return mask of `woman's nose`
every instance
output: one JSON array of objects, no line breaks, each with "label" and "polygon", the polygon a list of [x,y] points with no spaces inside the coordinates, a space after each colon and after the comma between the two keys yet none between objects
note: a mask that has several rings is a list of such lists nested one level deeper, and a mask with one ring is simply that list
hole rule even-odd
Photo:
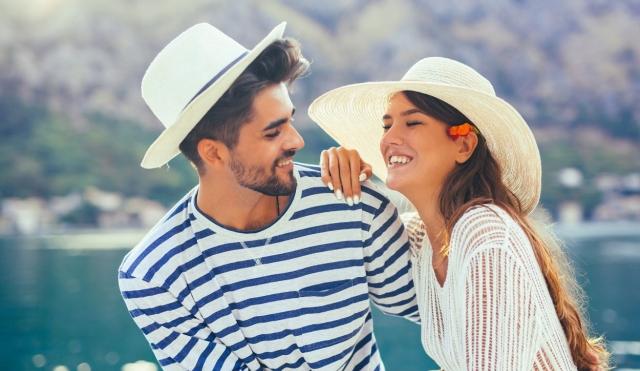
[{"label": "woman's nose", "polygon": [[383,135],[380,141],[380,151],[383,156],[385,156],[387,151],[390,146],[395,146],[403,144],[402,133],[399,133],[400,130],[394,129],[394,126],[391,126]]},{"label": "woman's nose", "polygon": [[382,144],[388,145],[395,144],[403,144],[403,134],[401,128],[399,128],[399,125],[391,125],[391,127],[383,134],[382,139]]}]

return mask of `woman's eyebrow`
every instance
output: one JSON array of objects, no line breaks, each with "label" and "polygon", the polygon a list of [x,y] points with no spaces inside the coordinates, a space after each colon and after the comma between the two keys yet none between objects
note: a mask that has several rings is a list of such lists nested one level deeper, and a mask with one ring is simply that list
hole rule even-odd
[{"label": "woman's eyebrow", "polygon": [[[407,110],[400,113],[400,116],[405,116],[410,115],[416,113],[423,113],[422,111],[416,108],[412,108],[412,109]],[[385,114],[382,118],[384,120],[391,119],[391,117],[389,114]]]},{"label": "woman's eyebrow", "polygon": [[412,109],[407,110],[403,112],[399,115],[404,116],[410,115],[416,113],[423,113],[422,111],[416,108],[412,108]]}]

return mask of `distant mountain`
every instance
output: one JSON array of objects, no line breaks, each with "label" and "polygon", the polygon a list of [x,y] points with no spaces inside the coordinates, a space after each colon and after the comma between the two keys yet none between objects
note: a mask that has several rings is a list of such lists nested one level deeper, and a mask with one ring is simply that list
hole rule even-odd
[{"label": "distant mountain", "polygon": [[361,0],[312,2],[248,0],[228,1],[195,1],[159,0],[152,3],[140,0],[120,1],[40,0],[24,4],[6,0],[0,6],[0,89],[15,93],[27,101],[37,101],[55,110],[69,113],[96,112],[158,126],[140,98],[139,85],[144,69],[158,50],[181,31],[196,22],[209,21],[251,48],[277,22],[289,21],[287,34],[301,40],[306,55],[314,61],[312,75],[299,84],[297,98],[303,107],[314,97],[329,89],[342,84],[367,80],[399,78],[414,62],[423,57],[438,55],[459,59],[473,66],[495,83],[498,94],[512,102],[534,126],[596,126],[612,135],[636,140],[640,138],[640,41],[640,2],[632,0],[534,0],[477,2],[473,0],[439,1],[398,0],[365,1]]}]

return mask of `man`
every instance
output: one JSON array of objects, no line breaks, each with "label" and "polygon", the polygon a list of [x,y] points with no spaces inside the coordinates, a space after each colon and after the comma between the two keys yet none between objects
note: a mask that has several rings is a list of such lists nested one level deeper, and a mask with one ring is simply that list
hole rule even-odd
[{"label": "man", "polygon": [[146,168],[161,167],[181,151],[198,171],[199,183],[125,257],[119,270],[119,284],[129,312],[148,340],[156,357],[165,369],[190,370],[328,369],[332,370],[383,369],[374,339],[369,302],[370,297],[386,313],[417,318],[414,289],[411,281],[407,238],[394,206],[369,183],[363,185],[363,199],[355,204],[338,201],[321,181],[319,167],[292,163],[293,155],[305,145],[293,124],[294,109],[286,87],[309,68],[295,41],[282,38],[285,24],[279,25],[250,52],[211,25],[201,23],[185,31],[165,47],[150,65],[142,81],[143,98],[166,128],[148,150],[141,165]]}]

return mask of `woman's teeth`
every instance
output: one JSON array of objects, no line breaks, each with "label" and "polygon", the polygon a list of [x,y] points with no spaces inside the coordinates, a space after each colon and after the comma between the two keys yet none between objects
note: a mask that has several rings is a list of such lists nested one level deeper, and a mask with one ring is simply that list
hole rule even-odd
[{"label": "woman's teeth", "polygon": [[404,165],[412,161],[412,158],[405,156],[390,156],[388,163],[388,167]]}]

